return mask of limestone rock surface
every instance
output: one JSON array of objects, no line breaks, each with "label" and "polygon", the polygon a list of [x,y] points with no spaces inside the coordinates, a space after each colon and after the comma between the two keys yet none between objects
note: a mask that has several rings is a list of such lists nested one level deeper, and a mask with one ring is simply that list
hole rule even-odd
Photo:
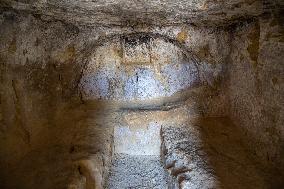
[{"label": "limestone rock surface", "polygon": [[121,25],[119,26],[128,25],[146,24],[155,25],[164,25],[188,23],[194,23],[198,25],[222,25],[235,22],[239,19],[245,19],[255,17],[270,9],[277,8],[284,2],[278,1],[244,0],[223,0],[219,1],[201,0],[191,0],[187,1],[183,0],[164,0],[160,1],[150,0],[146,1],[130,0],[103,0],[93,1],[89,0],[85,1],[81,0],[77,1],[74,0],[70,1],[65,0],[63,1],[50,0],[44,1],[25,1],[5,0],[1,2],[0,6],[4,8],[11,8],[20,11],[25,11],[39,15],[44,19],[50,19],[48,18],[63,20],[67,22],[75,23],[81,25]]}]

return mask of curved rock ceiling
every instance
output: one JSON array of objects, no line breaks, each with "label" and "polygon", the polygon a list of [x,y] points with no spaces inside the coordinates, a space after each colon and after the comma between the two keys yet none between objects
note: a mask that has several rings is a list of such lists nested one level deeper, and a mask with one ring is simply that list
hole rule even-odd
[{"label": "curved rock ceiling", "polygon": [[222,25],[234,22],[241,18],[249,18],[257,16],[261,14],[272,5],[275,5],[278,1],[271,3],[267,2],[265,4],[258,0],[221,0],[217,1],[207,0],[150,0],[146,1],[134,0],[77,0],[79,1],[71,0],[45,0],[33,1],[19,0],[17,1],[9,0],[0,1],[0,6],[4,9],[12,8],[21,11],[25,11],[44,16],[42,18],[47,19],[46,16],[50,16],[51,19],[66,20],[64,21],[84,25],[92,25],[96,24],[113,25],[135,25],[143,23],[157,25],[166,25],[186,23],[192,23],[202,25]]},{"label": "curved rock ceiling", "polygon": [[83,73],[80,84],[84,99],[120,100],[124,101],[133,100],[144,100],[162,97],[168,97],[178,92],[194,87],[200,83],[199,75],[197,66],[191,58],[187,57],[186,53],[181,48],[174,44],[161,38],[155,38],[145,35],[128,37],[121,37],[105,43],[96,49],[89,60]]}]

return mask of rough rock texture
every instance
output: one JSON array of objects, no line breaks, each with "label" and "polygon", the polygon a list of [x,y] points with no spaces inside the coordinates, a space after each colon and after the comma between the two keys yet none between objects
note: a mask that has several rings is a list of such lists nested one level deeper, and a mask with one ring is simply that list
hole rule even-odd
[{"label": "rough rock texture", "polygon": [[182,0],[174,1],[167,0],[159,1],[117,0],[81,1],[56,1],[52,0],[44,1],[23,1],[3,0],[0,5],[5,8],[12,8],[21,11],[27,11],[33,14],[37,14],[46,19],[57,19],[78,24],[89,25],[99,25],[103,24],[108,25],[135,25],[139,24],[154,25],[183,24],[181,23],[194,23],[206,25],[225,24],[236,21],[241,18],[250,18],[259,15],[272,6],[275,7],[280,4],[280,6],[282,1],[262,3],[262,1],[254,0],[245,1],[245,0],[214,1],[206,0],[194,0],[186,1]]},{"label": "rough rock texture", "polygon": [[268,188],[273,187],[268,181],[267,175],[261,170],[257,166],[247,153],[240,138],[241,135],[237,128],[228,120],[223,118],[212,118],[200,119],[188,121],[180,125],[164,125],[161,132],[162,134],[163,147],[162,152],[166,168],[167,168],[172,176],[176,178],[175,188],[191,189],[208,188],[240,188],[238,189],[249,188],[253,189],[258,188]]},{"label": "rough rock texture", "polygon": [[[150,188],[156,186],[162,188],[167,184],[173,188],[283,188],[283,121],[283,38],[282,1],[214,1],[208,0],[186,1],[52,1],[15,1],[1,0],[0,5],[0,183],[0,188],[9,189],[53,188],[88,189],[111,187],[126,187],[139,184],[143,179],[149,180],[144,187]],[[153,164],[159,172],[151,172],[150,177],[142,176],[132,182],[124,182],[131,173],[148,173]],[[167,178],[158,157],[161,143],[163,143],[162,157],[169,172],[173,176]],[[146,159],[129,156],[129,155],[156,155],[155,159]],[[137,166],[141,167],[138,171],[131,169]],[[151,183],[153,178],[161,182]],[[160,176],[155,178],[154,173]]]},{"label": "rough rock texture", "polygon": [[[203,150],[202,145],[198,131],[190,128],[165,127],[161,132],[162,134],[163,146],[162,153],[164,156],[165,165],[168,170],[172,176],[177,178],[176,188],[218,188],[219,186],[218,181],[213,177],[215,176],[211,173],[214,170],[208,166],[207,157]],[[191,132],[187,131],[191,129]]]},{"label": "rough rock texture", "polygon": [[126,188],[141,189],[163,189],[168,188],[168,177],[166,172],[160,159],[160,156],[146,155],[127,155],[121,154],[119,155],[115,155],[111,171],[110,177],[108,181],[108,184],[106,188],[111,189],[122,189]]},{"label": "rough rock texture", "polygon": [[160,125],[154,122],[153,122],[149,124],[140,125],[142,124],[133,125],[119,126],[115,126],[114,131],[114,153],[124,153],[134,155],[155,155],[159,156],[160,154],[160,148],[161,144],[160,135]]},{"label": "rough rock texture", "polygon": [[283,115],[284,89],[283,75],[284,71],[283,62],[284,47],[283,40],[283,20],[276,15],[272,16],[271,15],[260,19],[255,22],[245,24],[236,28],[235,32],[233,36],[230,59],[231,60],[228,69],[229,75],[228,86],[228,95],[230,107],[230,116],[234,123],[240,126],[245,137],[252,154],[261,162],[266,166],[278,168],[279,173],[283,172],[284,164],[284,131],[283,123],[284,119]]},{"label": "rough rock texture", "polygon": [[85,99],[98,99],[124,101],[150,99],[174,95],[175,93],[198,85],[200,82],[198,67],[193,57],[188,57],[190,54],[168,41],[146,35],[137,35],[132,37],[123,37],[109,42],[100,47],[97,47],[96,51],[91,57],[91,61],[87,64],[82,76],[80,83],[82,90],[82,97]]},{"label": "rough rock texture", "polygon": [[[40,125],[41,122],[35,125],[29,124],[30,132],[25,132],[25,128],[21,128],[22,125],[14,125],[14,128],[7,128],[5,133],[7,137],[2,133],[1,140],[1,188],[36,188],[39,186],[46,189],[53,188],[84,188],[90,183],[95,182],[102,186],[104,181],[103,179],[108,173],[108,164],[110,164],[112,146],[111,140],[112,128],[110,120],[115,119],[108,116],[112,113],[101,113],[78,104],[73,107],[62,108],[62,112],[57,111],[57,117],[53,120],[49,120],[49,124],[44,125]],[[91,173],[97,175],[88,175]]]},{"label": "rough rock texture", "polygon": [[[6,11],[1,13],[1,44],[0,60],[1,74],[1,121],[0,157],[1,177],[4,181],[0,183],[2,188],[35,188],[39,185],[43,188],[52,188],[81,187],[94,184],[94,179],[105,180],[110,165],[112,150],[112,134],[114,126],[120,119],[116,110],[122,106],[114,102],[99,102],[94,99],[85,99],[81,90],[80,82],[87,65],[90,63],[91,56],[96,50],[97,45],[105,42],[101,32],[106,32],[112,39],[114,34],[120,35],[129,35],[132,31],[131,29],[115,28],[80,28],[58,21],[46,22],[28,14],[20,14],[10,11]],[[162,30],[151,28],[152,32],[172,39],[178,43],[189,46],[189,35],[210,34],[204,38],[209,42],[222,37],[222,31],[193,28],[186,29],[169,27]],[[220,92],[205,92],[206,87],[189,95],[197,98],[204,96],[204,105],[190,107],[193,112],[198,111],[210,114],[221,114],[223,110],[222,96]],[[208,83],[214,86],[222,70],[222,66],[206,66],[205,62],[200,61],[200,78],[202,78],[202,85]],[[172,96],[165,99],[157,99],[153,104],[150,98],[146,101],[140,102],[135,106],[127,102],[122,108],[128,107],[145,107],[145,103],[155,109],[155,104],[166,109],[176,106],[167,103],[179,101],[179,97]],[[225,42],[216,40],[213,46],[205,50],[214,52],[219,49]],[[190,48],[197,50],[199,46],[203,46],[204,41],[196,40]],[[206,109],[213,103],[220,105],[218,109]],[[89,172],[100,172],[93,177]],[[222,65],[222,59],[218,59],[217,65]],[[181,32],[188,33],[181,38]]]}]

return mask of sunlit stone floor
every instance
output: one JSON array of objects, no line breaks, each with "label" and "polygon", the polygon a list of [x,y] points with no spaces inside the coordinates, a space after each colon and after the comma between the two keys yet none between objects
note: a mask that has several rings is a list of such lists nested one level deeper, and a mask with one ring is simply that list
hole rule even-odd
[{"label": "sunlit stone floor", "polygon": [[148,188],[155,189],[164,189],[168,188],[168,177],[166,172],[163,167],[162,163],[160,161],[160,156],[148,155],[133,155],[117,154],[114,159],[109,179],[107,188],[110,189],[150,189]]}]

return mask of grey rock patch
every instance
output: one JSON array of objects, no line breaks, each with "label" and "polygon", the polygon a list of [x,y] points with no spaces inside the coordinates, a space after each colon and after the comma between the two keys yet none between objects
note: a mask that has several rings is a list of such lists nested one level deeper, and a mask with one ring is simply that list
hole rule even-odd
[{"label": "grey rock patch", "polygon": [[147,155],[134,155],[116,154],[114,158],[107,186],[106,188],[111,189],[124,189],[128,188],[135,189],[164,189],[168,188],[168,177],[166,172],[164,169],[159,156]]}]

